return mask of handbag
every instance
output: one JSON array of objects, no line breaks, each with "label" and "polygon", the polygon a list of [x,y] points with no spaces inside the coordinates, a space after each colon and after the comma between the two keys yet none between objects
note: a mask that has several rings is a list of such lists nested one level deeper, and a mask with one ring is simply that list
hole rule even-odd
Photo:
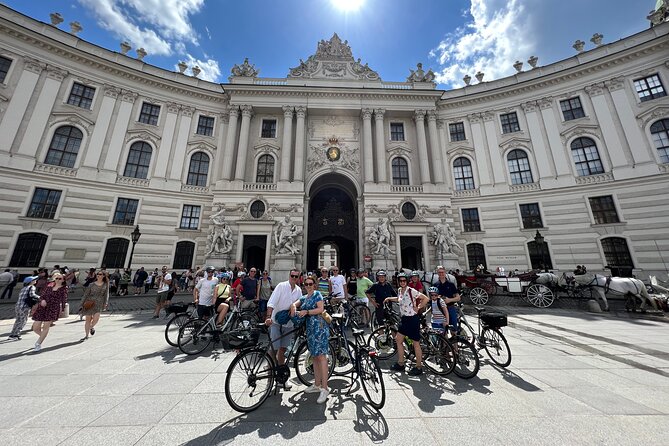
[{"label": "handbag", "polygon": [[85,300],[82,304],[82,308],[87,311],[91,309],[95,306],[95,301],[88,299],[90,300]]},{"label": "handbag", "polygon": [[324,319],[327,324],[331,324],[332,322],[332,318],[327,311],[323,311],[321,314],[322,318]]}]

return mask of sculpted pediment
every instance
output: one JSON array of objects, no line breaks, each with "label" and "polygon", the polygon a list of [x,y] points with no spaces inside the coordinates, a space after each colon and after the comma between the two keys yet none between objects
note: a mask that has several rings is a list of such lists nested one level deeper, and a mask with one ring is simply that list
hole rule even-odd
[{"label": "sculpted pediment", "polygon": [[652,121],[669,117],[669,106],[665,105],[657,105],[637,115],[636,117],[641,126],[645,127]]},{"label": "sculpted pediment", "polygon": [[513,137],[499,144],[499,147],[505,150],[512,147],[516,147],[529,148],[531,147],[531,140],[527,138]]},{"label": "sculpted pediment", "polygon": [[148,129],[137,129],[133,130],[127,130],[125,140],[126,143],[132,140],[139,139],[152,142],[157,148],[159,140],[161,140],[161,136]]},{"label": "sculpted pediment", "polygon": [[577,124],[573,126],[568,128],[560,133],[561,139],[564,145],[566,142],[574,137],[581,136],[593,136],[597,138],[602,139],[601,131],[597,125],[587,124]]},{"label": "sculpted pediment", "polygon": [[336,32],[329,41],[321,40],[318,44],[316,53],[310,56],[306,61],[300,60],[300,64],[296,67],[290,69],[288,78],[295,78],[339,80],[381,81],[377,72],[369,68],[367,64],[362,64],[359,57],[356,61],[352,55],[351,49],[346,40],[342,42]]},{"label": "sculpted pediment", "polygon": [[49,118],[48,123],[50,126],[56,124],[62,124],[60,123],[77,125],[85,130],[89,136],[93,127],[95,122],[88,118],[77,113],[73,112],[52,112]]}]

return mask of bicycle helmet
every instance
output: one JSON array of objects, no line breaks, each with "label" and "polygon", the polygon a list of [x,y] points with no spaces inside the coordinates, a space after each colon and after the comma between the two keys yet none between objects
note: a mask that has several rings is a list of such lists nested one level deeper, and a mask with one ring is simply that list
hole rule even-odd
[{"label": "bicycle helmet", "polygon": [[438,288],[434,286],[432,286],[428,288],[428,293],[431,294],[438,294],[439,292]]},{"label": "bicycle helmet", "polygon": [[410,275],[411,277],[416,276],[420,277],[418,276],[420,276],[419,272],[414,270],[415,271],[412,271]]},{"label": "bicycle helmet", "polygon": [[206,272],[214,272],[216,271],[215,267],[211,266],[207,266],[206,268]]},{"label": "bicycle helmet", "polygon": [[386,272],[383,270],[379,270],[376,274],[377,278],[379,276],[386,276]]},{"label": "bicycle helmet", "polygon": [[396,274],[398,275],[396,276],[399,281],[400,278],[404,278],[407,279],[407,275],[404,273],[398,273],[400,274]]},{"label": "bicycle helmet", "polygon": [[240,278],[245,276],[246,274],[245,272],[241,271],[239,273],[238,271],[237,277]]}]

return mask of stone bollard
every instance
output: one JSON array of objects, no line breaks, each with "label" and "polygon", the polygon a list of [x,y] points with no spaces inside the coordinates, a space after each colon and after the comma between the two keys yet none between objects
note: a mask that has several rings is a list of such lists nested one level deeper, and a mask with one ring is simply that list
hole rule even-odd
[{"label": "stone bollard", "polygon": [[587,303],[587,307],[588,307],[587,311],[589,312],[596,313],[602,313],[601,307],[600,306],[598,302],[594,299],[590,299]]}]

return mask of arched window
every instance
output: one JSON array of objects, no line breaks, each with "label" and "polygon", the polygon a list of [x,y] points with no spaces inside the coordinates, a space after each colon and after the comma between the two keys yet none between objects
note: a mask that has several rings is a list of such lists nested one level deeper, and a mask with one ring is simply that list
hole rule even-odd
[{"label": "arched window", "polygon": [[574,140],[571,144],[571,149],[578,176],[586,176],[604,173],[604,169],[599,156],[595,142],[589,138],[581,137]]},{"label": "arched window", "polygon": [[630,268],[634,267],[631,255],[627,245],[626,239],[621,237],[608,237],[601,240],[601,243],[607,264],[615,267]]},{"label": "arched window", "polygon": [[25,233],[19,235],[18,239],[11,258],[9,266],[14,267],[39,267],[47,239],[46,235],[39,233]]},{"label": "arched window", "polygon": [[652,124],[650,128],[651,134],[661,163],[669,163],[669,119],[663,119]]},{"label": "arched window", "polygon": [[123,176],[141,179],[146,179],[148,176],[148,172],[152,154],[152,148],[147,142],[134,142],[130,148]]},{"label": "arched window", "polygon": [[195,248],[195,243],[188,241],[181,241],[176,244],[175,256],[174,257],[173,268],[178,270],[185,269],[190,269],[193,265],[192,266],[194,252]]},{"label": "arched window", "polygon": [[392,160],[392,175],[393,185],[409,185],[409,178],[408,163],[403,157],[397,157]]},{"label": "arched window", "polygon": [[274,169],[275,161],[273,156],[267,154],[261,156],[258,160],[257,166],[256,181],[258,183],[274,183]]},{"label": "arched window", "polygon": [[549,250],[548,249],[548,244],[545,242],[538,244],[534,241],[530,241],[527,245],[530,258],[530,264],[532,269],[542,269],[546,268],[551,269],[553,268]]},{"label": "arched window", "polygon": [[533,179],[527,154],[523,150],[515,149],[510,152],[507,157],[509,170],[512,184],[524,184],[533,183]]},{"label": "arched window", "polygon": [[477,266],[481,264],[487,267],[486,262],[484,245],[479,243],[471,243],[466,246],[467,253],[468,265],[470,270],[474,270]]},{"label": "arched window", "polygon": [[107,242],[101,266],[108,268],[124,268],[126,256],[129,244],[129,240],[124,238],[110,238]]},{"label": "arched window", "polygon": [[77,156],[83,137],[82,131],[72,126],[62,126],[55,131],[50,144],[44,164],[47,164],[70,168],[74,167]]},{"label": "arched window", "polygon": [[459,157],[454,161],[453,166],[456,190],[466,190],[475,188],[472,166],[470,160],[464,157]]},{"label": "arched window", "polygon": [[206,153],[198,152],[192,155],[190,162],[187,180],[187,184],[189,185],[206,187],[207,183],[208,170],[209,166],[209,157]]}]

